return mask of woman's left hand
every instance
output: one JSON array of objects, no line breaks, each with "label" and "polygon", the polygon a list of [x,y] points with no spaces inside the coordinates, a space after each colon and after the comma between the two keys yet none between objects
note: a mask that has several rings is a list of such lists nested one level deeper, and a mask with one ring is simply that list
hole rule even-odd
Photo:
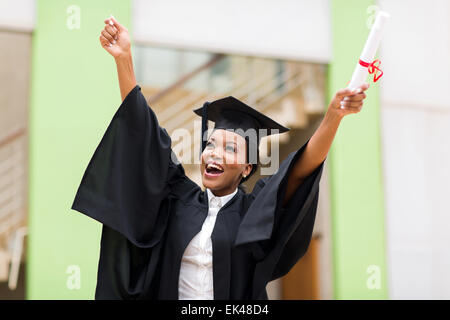
[{"label": "woman's left hand", "polygon": [[354,90],[347,88],[338,90],[331,101],[329,106],[328,111],[336,114],[341,118],[347,115],[357,113],[361,111],[363,105],[363,101],[366,97],[365,91],[369,88],[369,84],[365,83]]}]

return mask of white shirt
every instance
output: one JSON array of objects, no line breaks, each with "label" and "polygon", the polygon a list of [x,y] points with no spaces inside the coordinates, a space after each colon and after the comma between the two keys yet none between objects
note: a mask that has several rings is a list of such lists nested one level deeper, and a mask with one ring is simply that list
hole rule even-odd
[{"label": "white shirt", "polygon": [[180,300],[214,300],[213,283],[212,250],[211,236],[216,220],[218,211],[237,193],[237,189],[231,194],[221,197],[217,197],[207,188],[209,211],[201,230],[190,242],[186,248],[182,258],[180,270],[178,291]]}]

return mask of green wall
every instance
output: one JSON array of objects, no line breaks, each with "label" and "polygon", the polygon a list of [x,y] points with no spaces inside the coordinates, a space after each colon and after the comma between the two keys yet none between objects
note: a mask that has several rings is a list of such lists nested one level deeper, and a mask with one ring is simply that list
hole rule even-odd
[{"label": "green wall", "polygon": [[[367,92],[368,97],[365,101],[363,109],[359,114],[347,116],[342,122],[333,145],[329,158],[331,189],[334,277],[334,290],[336,299],[387,299],[386,263],[385,256],[384,209],[380,141],[380,118],[378,81],[375,85],[370,81],[371,87]],[[369,0],[331,0],[333,47],[333,57],[330,65],[328,93],[330,98],[339,88],[343,88],[350,79],[369,32],[366,23],[372,13],[367,13],[367,9],[374,3]]]},{"label": "green wall", "polygon": [[[76,191],[88,162],[121,101],[113,58],[101,48],[98,38],[105,18],[112,14],[127,27],[131,23],[131,0],[79,0],[75,1],[59,0],[38,0],[37,28],[33,36],[30,136],[29,232],[27,254],[26,294],[28,299],[90,299],[94,297],[101,225],[70,209]],[[76,277],[80,270],[79,283]]]}]

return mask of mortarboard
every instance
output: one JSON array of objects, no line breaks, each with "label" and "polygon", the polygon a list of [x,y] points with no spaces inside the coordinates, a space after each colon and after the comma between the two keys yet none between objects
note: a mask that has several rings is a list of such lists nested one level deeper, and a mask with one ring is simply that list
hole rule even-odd
[{"label": "mortarboard", "polygon": [[[250,148],[254,148],[255,153],[257,158],[256,163],[248,162],[253,164],[251,173],[240,182],[247,180],[256,170],[259,159],[259,144],[262,137],[278,133],[286,132],[290,130],[258,111],[232,96],[230,96],[211,102],[205,102],[201,108],[193,110],[196,114],[202,117],[201,147],[200,154],[202,153],[206,145],[206,140],[205,133],[208,129],[207,120],[215,122],[214,129],[218,129],[231,130],[245,138],[247,145],[247,158],[249,161]],[[278,130],[272,134],[271,130]]]}]

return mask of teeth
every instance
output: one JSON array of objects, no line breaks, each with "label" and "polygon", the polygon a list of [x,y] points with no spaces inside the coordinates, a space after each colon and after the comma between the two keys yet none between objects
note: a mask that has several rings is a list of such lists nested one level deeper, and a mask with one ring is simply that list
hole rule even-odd
[{"label": "teeth", "polygon": [[220,167],[214,164],[208,164],[208,168],[213,168],[217,169],[221,171],[222,171],[224,170]]}]

